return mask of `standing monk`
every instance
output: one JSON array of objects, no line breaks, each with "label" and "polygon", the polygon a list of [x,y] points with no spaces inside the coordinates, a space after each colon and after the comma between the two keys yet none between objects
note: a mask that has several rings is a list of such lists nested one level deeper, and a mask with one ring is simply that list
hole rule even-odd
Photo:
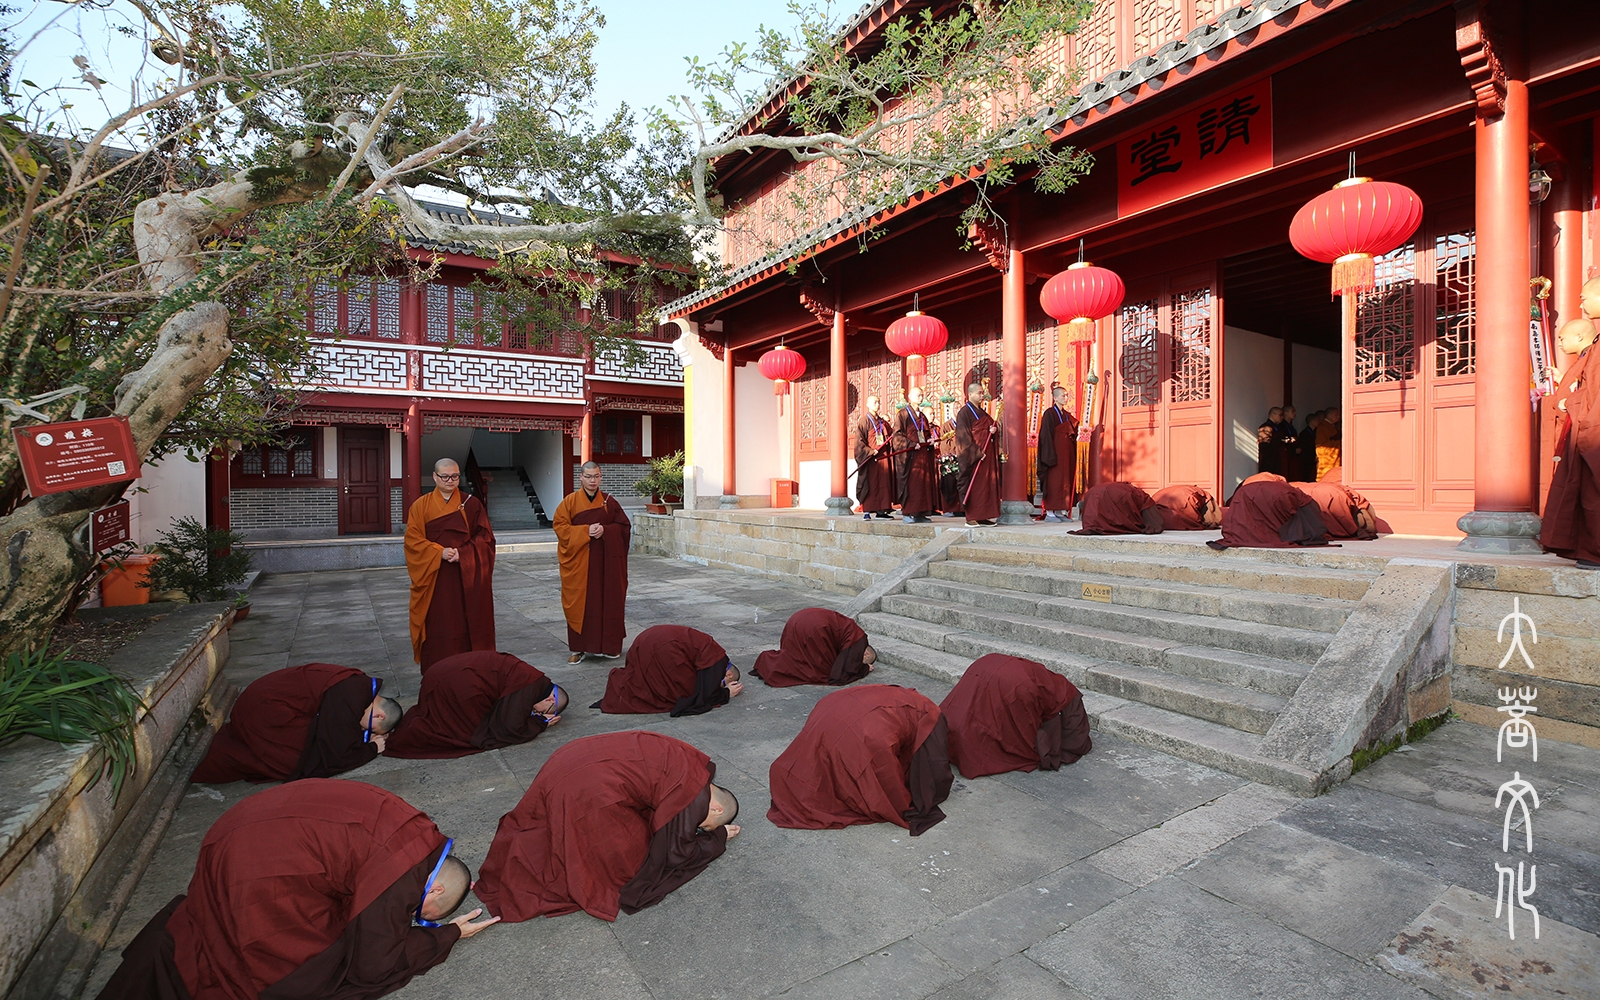
[{"label": "standing monk", "polygon": [[1316,434],[1315,442],[1316,462],[1316,479],[1320,481],[1342,465],[1342,427],[1340,421],[1340,411],[1338,407],[1332,407],[1324,410]]},{"label": "standing monk", "polygon": [[410,580],[410,627],[414,657],[424,672],[439,659],[474,650],[494,650],[496,645],[492,585],[496,544],[483,503],[475,497],[466,496],[459,490],[461,474],[456,462],[447,458],[436,461],[433,476],[437,489],[420,497],[410,508],[404,547]]},{"label": "standing monk", "polygon": [[877,396],[867,396],[865,410],[854,431],[854,457],[857,464],[856,497],[863,510],[863,519],[892,517],[891,509],[895,500],[896,484],[895,462],[891,454],[892,427],[879,414],[880,403]]},{"label": "standing monk", "polygon": [[601,491],[602,470],[598,463],[585,461],[580,470],[580,489],[568,495],[559,505],[552,521],[557,540],[563,607],[568,628],[569,663],[579,663],[587,653],[614,659],[621,655],[625,633],[624,610],[627,587],[627,558],[631,535],[631,522],[615,499]]},{"label": "standing monk", "polygon": [[1067,390],[1058,384],[1053,389],[1053,405],[1042,414],[1038,429],[1036,467],[1045,521],[1063,521],[1068,519],[1075,502],[1077,456],[1076,439],[1079,422],[1070,410]]},{"label": "standing monk", "polygon": [[975,382],[967,387],[967,401],[957,413],[955,420],[956,447],[960,467],[959,482],[966,522],[970,524],[994,525],[1000,514],[999,426],[982,407],[984,389],[981,383]]},{"label": "standing monk", "polygon": [[[1554,470],[1543,518],[1540,540],[1546,551],[1575,560],[1579,568],[1600,570],[1600,378],[1586,369],[1594,367],[1596,328],[1588,318],[1566,322],[1559,331],[1558,345],[1565,354],[1578,355],[1559,379],[1554,401],[1558,412]],[[1592,297],[1600,300],[1600,280],[1592,280],[1584,286],[1586,313]]]},{"label": "standing monk", "polygon": [[905,522],[927,522],[930,515],[938,509],[940,498],[938,441],[939,434],[936,426],[922,409],[922,389],[913,386],[908,393],[908,403],[900,417],[896,435],[897,447],[905,451],[899,466],[900,495]]}]

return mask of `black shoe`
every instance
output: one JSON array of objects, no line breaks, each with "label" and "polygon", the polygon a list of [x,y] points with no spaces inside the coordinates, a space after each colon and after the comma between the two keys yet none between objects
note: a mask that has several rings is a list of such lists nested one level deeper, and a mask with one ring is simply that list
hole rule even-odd
[{"label": "black shoe", "polygon": [[880,519],[893,519],[893,514],[887,511],[877,512],[875,516]]},{"label": "black shoe", "polygon": [[1576,567],[1589,570],[1600,570],[1600,562],[1580,559],[1576,561]]},{"label": "black shoe", "polygon": [[913,523],[930,523],[931,518],[927,516],[916,516],[912,518]]}]

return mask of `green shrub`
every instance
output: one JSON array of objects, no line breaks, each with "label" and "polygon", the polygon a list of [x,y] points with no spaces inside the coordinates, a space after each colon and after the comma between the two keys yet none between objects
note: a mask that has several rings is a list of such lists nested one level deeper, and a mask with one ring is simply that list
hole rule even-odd
[{"label": "green shrub", "polygon": [[649,459],[650,472],[634,484],[634,489],[641,496],[659,495],[683,497],[684,483],[684,453],[680,450],[669,455]]},{"label": "green shrub", "polygon": [[88,784],[92,788],[106,772],[111,775],[113,795],[118,795],[127,776],[133,772],[136,764],[135,727],[143,704],[128,682],[96,664],[69,659],[63,654],[50,655],[43,649],[26,654],[10,654],[0,669],[0,747],[28,735],[63,744],[94,742],[103,750],[106,765]]},{"label": "green shrub", "polygon": [[148,581],[144,585],[155,593],[178,590],[186,594],[191,601],[216,601],[226,597],[230,588],[242,583],[251,568],[251,554],[237,547],[244,541],[243,536],[229,530],[207,528],[192,517],[184,517],[175,522],[169,530],[162,533],[153,550],[162,557],[151,564]]}]

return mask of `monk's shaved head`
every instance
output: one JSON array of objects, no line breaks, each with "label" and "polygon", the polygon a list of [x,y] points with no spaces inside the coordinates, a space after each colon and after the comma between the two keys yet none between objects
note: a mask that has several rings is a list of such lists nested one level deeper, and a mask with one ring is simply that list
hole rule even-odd
[{"label": "monk's shaved head", "polygon": [[555,697],[554,714],[559,715],[565,711],[569,701],[569,696],[565,689],[556,686],[553,690]]},{"label": "monk's shaved head", "polygon": [[459,472],[459,464],[453,459],[447,457],[439,459],[435,463],[433,469],[434,473],[442,473]]},{"label": "monk's shaved head", "polygon": [[472,883],[472,873],[466,864],[453,855],[446,858],[428,890],[421,908],[421,917],[433,921],[441,921],[461,905]]},{"label": "monk's shaved head", "polygon": [[725,678],[728,683],[739,681],[742,675],[739,669],[733,663],[727,662],[725,672]]},{"label": "monk's shaved head", "polygon": [[862,662],[870,667],[876,660],[876,652],[874,648],[869,645],[864,648],[862,656]]},{"label": "monk's shaved head", "polygon": [[710,785],[711,795],[711,804],[706,829],[714,829],[732,822],[736,819],[739,809],[738,800],[730,790],[714,784]]},{"label": "monk's shaved head", "polygon": [[580,467],[580,472],[596,472],[601,470],[601,466],[596,462],[591,460],[583,463]]},{"label": "monk's shaved head", "polygon": [[403,716],[403,709],[400,703],[394,699],[380,696],[376,701],[376,706],[380,711],[373,714],[373,732],[381,734],[386,734],[394,730],[400,722]]}]

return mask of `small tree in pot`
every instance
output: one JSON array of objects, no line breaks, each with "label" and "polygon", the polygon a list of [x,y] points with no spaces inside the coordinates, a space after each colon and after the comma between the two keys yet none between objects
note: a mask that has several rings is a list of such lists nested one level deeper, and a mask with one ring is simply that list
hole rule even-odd
[{"label": "small tree in pot", "polygon": [[676,451],[670,455],[649,459],[650,472],[635,483],[634,488],[639,495],[652,497],[646,509],[652,513],[664,514],[669,512],[672,505],[681,504],[684,487],[684,456],[682,451]]},{"label": "small tree in pot", "polygon": [[153,550],[161,557],[151,565],[147,585],[154,595],[170,591],[182,591],[190,601],[217,601],[227,597],[231,589],[242,583],[250,570],[251,554],[237,547],[245,540],[241,534],[224,529],[207,528],[192,517],[182,517],[163,533]]}]

